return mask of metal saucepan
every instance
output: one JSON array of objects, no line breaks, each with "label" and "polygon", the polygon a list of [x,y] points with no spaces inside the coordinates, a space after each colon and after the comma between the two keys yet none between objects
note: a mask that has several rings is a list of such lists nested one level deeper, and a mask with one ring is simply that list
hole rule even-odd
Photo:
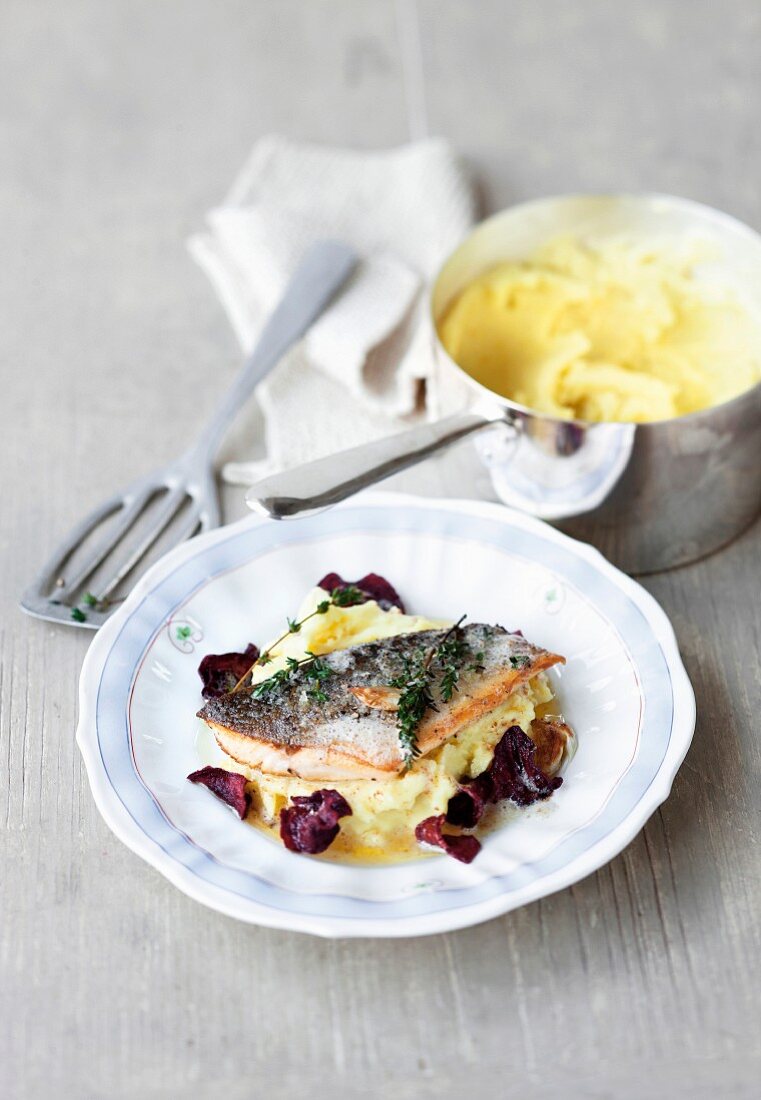
[{"label": "metal saucepan", "polygon": [[712,258],[701,273],[731,286],[748,307],[761,313],[761,235],[727,215],[687,200],[655,195],[552,197],[518,205],[481,223],[444,264],[432,288],[430,303],[438,368],[460,383],[459,407],[468,411],[274,475],[252,486],[245,499],[252,508],[278,519],[319,511],[477,432],[480,455],[489,467],[496,492],[504,502],[552,522],[577,537],[593,543],[621,568],[634,573],[654,572],[694,560],[726,544],[748,526],[761,510],[761,383],[725,404],[680,418],[643,424],[570,422],[537,412],[487,390],[451,360],[435,334],[436,324],[456,294],[474,278],[499,262],[523,259],[556,235],[571,233],[583,236],[627,235],[664,241],[696,236],[710,244]]}]

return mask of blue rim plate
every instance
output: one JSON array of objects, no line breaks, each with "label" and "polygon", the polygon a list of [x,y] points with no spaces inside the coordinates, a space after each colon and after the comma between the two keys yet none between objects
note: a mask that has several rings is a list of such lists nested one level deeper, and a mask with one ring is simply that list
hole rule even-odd
[{"label": "blue rim plate", "polygon": [[[280,525],[254,516],[191,541],[168,554],[150,570],[93,641],[81,673],[78,739],[96,804],[109,827],[128,846],[191,897],[226,914],[253,923],[329,936],[408,936],[442,932],[475,924],[562,888],[599,868],[627,845],[666,796],[694,733],[695,702],[668,618],[652,597],[593,550],[539,521],[494,504],[378,493],[365,495],[320,515]],[[202,654],[232,649],[271,638],[319,577],[332,570],[351,578],[373,570],[389,576],[413,613],[502,623],[568,658],[566,666],[552,675],[560,707],[577,732],[579,749],[564,771],[564,784],[549,802],[515,814],[486,839],[481,854],[467,867],[443,855],[387,866],[359,866],[298,856],[236,818],[207,792],[184,778],[207,759],[195,712],[200,702],[197,666]]]}]

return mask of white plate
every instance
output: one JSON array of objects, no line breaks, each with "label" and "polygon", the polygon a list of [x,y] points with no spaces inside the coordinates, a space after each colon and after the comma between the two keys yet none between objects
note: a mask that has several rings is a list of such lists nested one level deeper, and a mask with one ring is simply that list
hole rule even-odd
[{"label": "white plate", "polygon": [[[385,493],[363,496],[322,515],[280,524],[253,517],[180,546],[155,565],[93,641],[81,675],[78,738],[97,806],[115,834],[191,897],[224,913],[254,923],[330,936],[412,936],[473,925],[573,883],[621,852],[667,795],[694,730],[694,697],[667,617],[648,593],[589,548],[526,516],[486,503],[419,499]],[[551,801],[520,812],[489,837],[474,863],[465,866],[445,855],[386,867],[361,867],[300,857],[235,817],[229,809],[184,777],[200,765],[195,712],[200,704],[197,664],[205,653],[231,650],[274,637],[309,588],[330,570],[352,579],[374,570],[389,577],[413,613],[500,623],[569,658],[566,667],[553,674],[561,709],[577,731],[579,747]]]}]

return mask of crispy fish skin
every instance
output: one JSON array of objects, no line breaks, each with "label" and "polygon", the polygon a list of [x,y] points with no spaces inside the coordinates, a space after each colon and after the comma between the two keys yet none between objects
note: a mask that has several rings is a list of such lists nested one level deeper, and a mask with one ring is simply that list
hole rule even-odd
[{"label": "crispy fish skin", "polygon": [[[401,771],[405,763],[399,740],[396,711],[400,690],[388,685],[404,674],[406,663],[430,651],[448,634],[446,630],[428,630],[389,638],[320,656],[332,673],[319,686],[327,698],[319,703],[308,694],[313,686],[302,668],[295,670],[285,683],[258,699],[246,690],[209,700],[197,714],[213,729],[219,746],[235,760],[267,773],[313,779],[389,778]],[[427,712],[416,730],[420,755],[430,752],[465,727],[501,705],[517,686],[565,658],[530,644],[519,634],[509,634],[503,627],[469,623],[457,631],[464,646],[456,692],[445,702],[434,679],[433,696],[436,708]]]}]

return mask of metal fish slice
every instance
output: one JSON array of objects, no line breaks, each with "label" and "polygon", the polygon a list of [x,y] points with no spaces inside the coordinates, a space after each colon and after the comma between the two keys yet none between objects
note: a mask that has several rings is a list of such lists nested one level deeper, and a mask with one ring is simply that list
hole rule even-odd
[{"label": "metal fish slice", "polygon": [[219,524],[219,507],[212,460],[230,423],[255,387],[315,320],[354,270],[358,256],[341,242],[323,241],[311,247],[292,279],[240,374],[193,448],[172,463],[139,480],[101,504],[69,533],[23,596],[20,607],[31,616],[97,630],[114,608],[109,601],[164,533],[172,533],[172,545]]}]

